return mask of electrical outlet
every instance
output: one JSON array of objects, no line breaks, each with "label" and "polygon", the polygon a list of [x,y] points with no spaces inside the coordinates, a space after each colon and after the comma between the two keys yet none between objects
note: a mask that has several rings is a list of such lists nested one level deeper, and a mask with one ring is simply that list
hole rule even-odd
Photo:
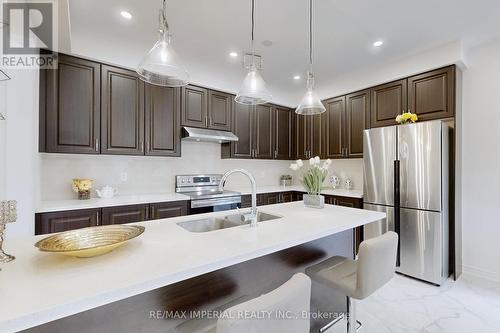
[{"label": "electrical outlet", "polygon": [[126,172],[122,172],[120,175],[120,180],[123,182],[127,182],[128,180],[128,174]]}]

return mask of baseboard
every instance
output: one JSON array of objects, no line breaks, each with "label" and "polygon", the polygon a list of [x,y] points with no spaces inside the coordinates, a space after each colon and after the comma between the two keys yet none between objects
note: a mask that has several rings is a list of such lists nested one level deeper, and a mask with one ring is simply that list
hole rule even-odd
[{"label": "baseboard", "polygon": [[500,273],[484,270],[476,267],[465,265],[462,266],[464,276],[465,275],[467,275],[481,278],[493,281],[498,282],[500,283]]}]

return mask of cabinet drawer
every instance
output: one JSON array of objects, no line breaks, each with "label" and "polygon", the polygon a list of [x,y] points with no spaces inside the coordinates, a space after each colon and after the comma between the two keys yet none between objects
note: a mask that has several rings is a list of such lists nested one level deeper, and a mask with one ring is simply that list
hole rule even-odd
[{"label": "cabinet drawer", "polygon": [[148,220],[148,204],[142,205],[135,205],[115,207],[107,207],[102,209],[102,224],[105,225],[124,224],[129,223],[140,222]]}]

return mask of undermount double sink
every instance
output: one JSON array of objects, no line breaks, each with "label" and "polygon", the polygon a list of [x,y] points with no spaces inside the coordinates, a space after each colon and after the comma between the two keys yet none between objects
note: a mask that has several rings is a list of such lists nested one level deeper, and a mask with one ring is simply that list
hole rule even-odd
[{"label": "undermount double sink", "polygon": [[[244,221],[241,214],[235,214],[222,217],[212,217],[193,220],[177,223],[177,225],[190,232],[199,233],[209,232],[229,228],[236,227],[244,225],[248,225],[251,223]],[[274,215],[262,212],[257,212],[257,222],[269,221],[281,218],[281,216]]]}]

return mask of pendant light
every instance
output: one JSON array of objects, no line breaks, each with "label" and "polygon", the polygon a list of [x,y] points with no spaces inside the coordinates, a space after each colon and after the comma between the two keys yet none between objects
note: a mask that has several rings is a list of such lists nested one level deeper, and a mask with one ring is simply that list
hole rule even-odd
[{"label": "pendant light", "polygon": [[189,75],[187,71],[180,61],[171,44],[171,36],[166,16],[166,0],[163,0],[163,7],[160,11],[159,20],[159,38],[151,50],[147,54],[141,62],[136,71],[145,82],[160,86],[177,87],[186,86],[189,82]]},{"label": "pendant light", "polygon": [[266,84],[260,73],[260,67],[255,62],[254,34],[255,22],[255,0],[251,0],[251,46],[252,50],[251,57],[251,64],[245,64],[248,70],[248,72],[235,99],[237,103],[249,105],[255,105],[264,104],[272,100],[272,96],[267,89]]},{"label": "pendant light", "polygon": [[309,0],[309,65],[310,67],[307,73],[307,90],[305,94],[295,112],[302,115],[309,115],[320,114],[326,111],[326,109],[314,90],[314,76],[312,68],[313,68],[313,35],[312,31],[313,27],[313,13],[312,0]]}]

